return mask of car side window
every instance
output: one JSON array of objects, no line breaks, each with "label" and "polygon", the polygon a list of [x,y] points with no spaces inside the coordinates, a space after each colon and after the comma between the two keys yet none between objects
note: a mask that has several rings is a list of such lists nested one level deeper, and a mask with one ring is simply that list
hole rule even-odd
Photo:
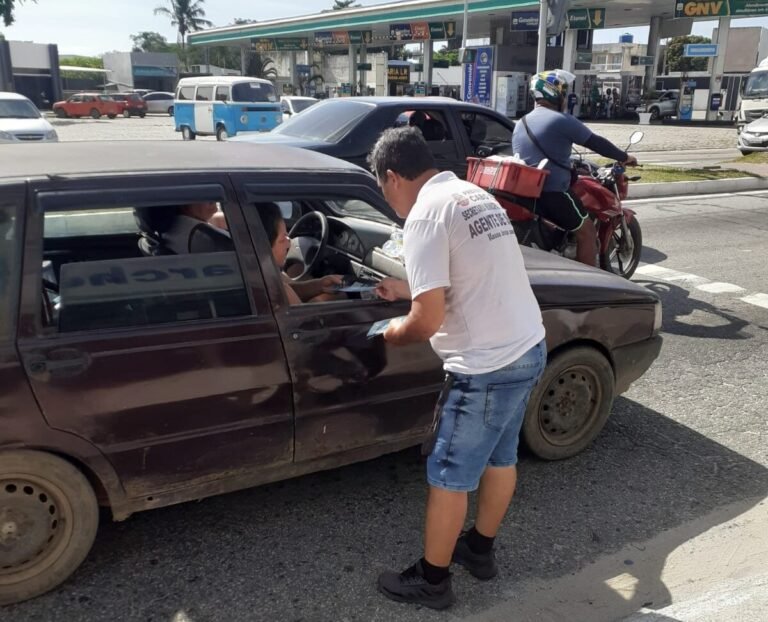
[{"label": "car side window", "polygon": [[218,86],[216,89],[216,95],[215,97],[216,101],[224,102],[226,103],[229,99],[229,87],[225,86]]},{"label": "car side window", "polygon": [[213,86],[200,86],[197,88],[196,99],[198,101],[211,101],[213,96]]},{"label": "car side window", "polygon": [[414,126],[419,128],[427,142],[440,142],[453,140],[449,124],[445,118],[444,114],[438,110],[419,109],[415,110],[407,110],[400,114],[396,122],[396,126]]},{"label": "car side window", "polygon": [[511,143],[511,130],[499,121],[491,116],[483,113],[475,112],[463,112],[461,115],[461,120],[470,142],[475,150],[482,145],[495,146]]},{"label": "car side window", "polygon": [[[44,215],[43,276],[41,286],[41,303],[44,331],[63,333],[194,322],[250,316],[253,312],[245,281],[222,213],[216,227],[200,219],[190,204],[182,205],[127,205],[103,207],[96,205],[81,208],[45,210]],[[208,202],[200,205],[212,206],[203,213],[216,212],[216,203]]]},{"label": "car side window", "polygon": [[178,96],[179,100],[189,101],[194,99],[194,95],[195,87],[193,86],[184,86],[179,89]]},{"label": "car side window", "polygon": [[81,97],[76,95],[69,98],[71,99],[67,100],[72,103],[77,103],[81,102],[82,98]]},{"label": "car side window", "polygon": [[[20,272],[20,248],[17,223],[18,206],[11,201],[8,193],[2,191],[0,201],[0,340],[10,337],[13,320],[12,314],[16,303],[16,294],[17,284]],[[19,199],[23,195],[19,194]]]}]

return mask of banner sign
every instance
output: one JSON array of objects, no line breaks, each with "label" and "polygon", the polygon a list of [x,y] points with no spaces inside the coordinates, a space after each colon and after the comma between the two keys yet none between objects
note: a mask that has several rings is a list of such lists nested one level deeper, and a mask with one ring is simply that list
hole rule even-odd
[{"label": "banner sign", "polygon": [[511,31],[538,31],[539,25],[539,20],[540,16],[538,11],[520,11],[511,13]]},{"label": "banner sign", "polygon": [[393,65],[389,64],[387,69],[388,71],[388,81],[392,83],[406,84],[410,84],[410,65]]},{"label": "banner sign", "polygon": [[652,66],[654,63],[654,56],[631,56],[631,66]]},{"label": "banner sign", "polygon": [[593,9],[577,9],[569,10],[567,14],[568,26],[569,29],[603,29],[605,26],[605,18],[606,10],[603,8],[595,8]]},{"label": "banner sign", "polygon": [[719,46],[718,44],[685,44],[683,57],[714,57],[718,56]]},{"label": "banner sign", "polygon": [[289,51],[304,51],[308,49],[308,38],[269,38],[265,39],[261,39],[251,39],[252,48],[260,52]]},{"label": "banner sign", "polygon": [[449,22],[428,22],[406,23],[391,24],[389,28],[390,32],[389,39],[395,41],[420,41],[434,39],[440,40],[454,38],[457,34],[455,21]]},{"label": "banner sign", "polygon": [[491,107],[493,67],[493,47],[483,47],[475,49],[474,61],[463,65],[464,71],[464,77],[463,100],[466,101],[476,103],[489,107]]},{"label": "banner sign", "polygon": [[675,4],[675,17],[713,17],[730,16],[734,17],[763,16],[768,15],[768,0],[677,0]]},{"label": "banner sign", "polygon": [[316,46],[337,45],[363,44],[370,44],[372,41],[372,30],[366,30],[364,31],[320,31],[314,33],[314,43]]}]

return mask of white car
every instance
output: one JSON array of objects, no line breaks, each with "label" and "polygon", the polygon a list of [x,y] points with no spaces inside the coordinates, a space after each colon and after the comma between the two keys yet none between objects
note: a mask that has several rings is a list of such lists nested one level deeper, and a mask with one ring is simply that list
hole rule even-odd
[{"label": "white car", "polygon": [[58,142],[58,136],[54,128],[42,115],[38,109],[28,98],[13,92],[0,92],[0,143],[35,142]]},{"label": "white car", "polygon": [[147,105],[147,113],[164,113],[173,116],[173,113],[175,94],[170,92],[164,92],[156,91],[145,94],[143,98]]},{"label": "white car", "polygon": [[737,146],[743,155],[754,152],[763,152],[768,151],[768,115],[757,119],[746,125],[739,131]]},{"label": "white car", "polygon": [[281,105],[284,121],[286,121],[292,116],[298,114],[319,101],[318,99],[312,97],[292,96],[281,96]]}]

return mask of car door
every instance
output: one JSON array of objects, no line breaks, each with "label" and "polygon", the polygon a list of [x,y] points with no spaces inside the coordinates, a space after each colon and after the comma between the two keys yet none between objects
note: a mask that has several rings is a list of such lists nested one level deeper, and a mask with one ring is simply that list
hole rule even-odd
[{"label": "car door", "polygon": [[79,95],[73,95],[68,101],[66,106],[67,110],[67,114],[71,116],[79,116],[83,115],[83,97]]},{"label": "car door", "polygon": [[212,134],[214,131],[213,114],[213,100],[214,86],[197,86],[196,94],[195,113],[195,129],[196,133],[207,134]]},{"label": "car door", "polygon": [[[32,388],[49,426],[91,441],[111,462],[131,497],[242,477],[292,461],[293,455],[293,426],[291,386],[277,324],[270,309],[250,239],[225,175],[199,173],[171,178],[155,175],[138,175],[85,180],[57,180],[36,184],[26,229],[25,264],[18,346]],[[178,205],[220,201],[231,232],[231,250],[175,255],[141,244],[136,222],[143,222],[142,234],[160,229]]]},{"label": "car door", "polygon": [[508,152],[511,147],[511,141],[514,125],[505,118],[479,110],[474,108],[457,108],[457,121],[462,129],[461,134],[464,145],[466,157],[477,157],[480,147],[486,147],[491,148],[500,153]]},{"label": "car door", "polygon": [[[383,201],[371,180],[363,175],[338,174],[308,176],[297,184],[295,176],[272,175],[267,179],[245,174],[237,176],[236,182],[244,212],[269,286],[269,293],[284,342],[294,390],[295,436],[295,462],[352,452],[382,453],[381,447],[407,446],[425,432],[431,422],[435,399],[443,378],[440,362],[427,343],[395,348],[380,336],[370,339],[366,335],[373,322],[408,314],[410,301],[391,303],[374,298],[370,300],[353,299],[289,306],[280,279],[280,273],[272,258],[268,240],[259,216],[258,203],[268,201],[291,203],[346,199],[354,199],[373,206],[381,206]],[[378,225],[386,231],[392,230],[386,225]]]}]

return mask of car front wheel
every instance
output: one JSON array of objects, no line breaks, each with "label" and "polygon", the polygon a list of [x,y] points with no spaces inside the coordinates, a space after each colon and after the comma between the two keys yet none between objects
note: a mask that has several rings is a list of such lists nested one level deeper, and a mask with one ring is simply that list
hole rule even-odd
[{"label": "car front wheel", "polygon": [[99,517],[97,501],[92,488],[85,476],[69,462],[47,453],[24,450],[0,451],[0,581],[0,605],[19,602],[49,591],[67,579],[84,560],[91,548],[97,531]]},{"label": "car front wheel", "polygon": [[216,139],[219,141],[223,141],[227,140],[228,136],[228,133],[225,126],[221,125],[219,125],[216,130]]},{"label": "car front wheel", "polygon": [[183,126],[181,130],[183,140],[187,141],[194,140],[195,140],[196,136],[194,132],[187,126]]},{"label": "car front wheel", "polygon": [[174,114],[174,108],[173,106],[169,106],[167,110],[167,112],[169,116],[173,116]]},{"label": "car front wheel", "polygon": [[57,118],[67,118],[67,112],[62,108],[58,108],[55,110],[55,114]]},{"label": "car front wheel", "polygon": [[535,455],[545,460],[557,460],[571,457],[581,452],[597,437],[609,416],[614,397],[615,383],[613,369],[607,358],[597,349],[586,346],[579,346],[560,351],[550,358],[544,373],[531,395],[522,429],[523,440]]},{"label": "car front wheel", "polygon": [[98,109],[95,108],[90,110],[90,116],[94,119],[98,119],[102,116]]},{"label": "car front wheel", "polygon": [[656,120],[660,118],[660,109],[656,107],[654,107],[650,109],[651,116],[651,120]]},{"label": "car front wheel", "polygon": [[130,111],[126,109],[127,110],[124,110],[122,114],[124,118],[129,118],[131,115]]}]

